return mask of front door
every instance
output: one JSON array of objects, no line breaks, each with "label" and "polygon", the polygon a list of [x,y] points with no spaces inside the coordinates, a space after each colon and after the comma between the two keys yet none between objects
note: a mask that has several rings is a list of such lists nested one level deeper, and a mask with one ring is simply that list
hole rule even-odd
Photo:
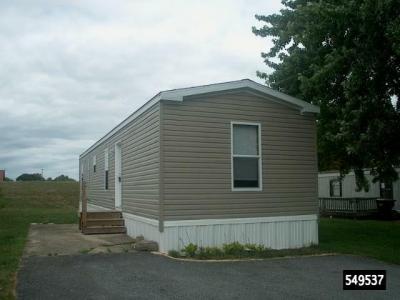
[{"label": "front door", "polygon": [[121,209],[121,202],[122,182],[122,162],[121,151],[121,147],[120,143],[116,143],[115,146],[115,208],[117,209]]}]

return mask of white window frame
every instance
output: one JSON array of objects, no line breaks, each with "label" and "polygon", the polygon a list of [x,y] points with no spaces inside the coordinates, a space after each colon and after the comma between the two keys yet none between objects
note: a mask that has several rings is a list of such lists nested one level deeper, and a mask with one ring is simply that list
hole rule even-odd
[{"label": "white window frame", "polygon": [[[104,184],[103,186],[105,191],[109,190],[110,186],[109,185],[110,181],[109,164],[109,152],[107,147],[104,151],[104,171],[103,178]],[[108,177],[107,187],[106,185],[106,171],[108,171]]]},{"label": "white window frame", "polygon": [[[247,191],[263,191],[262,184],[262,156],[261,147],[262,143],[261,136],[261,123],[254,122],[231,121],[231,191],[240,191],[238,192]],[[258,155],[242,155],[234,154],[233,143],[233,129],[234,125],[249,125],[258,127]],[[234,157],[239,157],[258,158],[258,163],[259,163],[258,167],[259,185],[258,187],[248,187],[242,188],[238,187],[234,187]]]}]

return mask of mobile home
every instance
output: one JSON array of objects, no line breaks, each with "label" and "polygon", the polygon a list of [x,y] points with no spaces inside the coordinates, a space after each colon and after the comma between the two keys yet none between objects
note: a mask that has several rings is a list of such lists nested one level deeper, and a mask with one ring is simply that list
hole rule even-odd
[{"label": "mobile home", "polygon": [[[373,176],[369,174],[369,170],[365,170],[365,174],[369,182],[370,186],[369,191],[357,191],[356,185],[356,181],[354,172],[350,172],[342,179],[340,179],[340,175],[338,171],[332,171],[320,172],[318,176],[318,196],[322,198],[383,198],[383,190],[389,190],[389,197],[396,200],[394,209],[400,210],[400,180],[395,181],[390,186],[385,186],[385,184],[378,182],[372,183]],[[400,176],[400,169],[396,169],[397,172]]]},{"label": "mobile home", "polygon": [[134,237],[140,235],[159,244],[160,251],[177,250],[189,243],[205,246],[219,246],[229,242],[254,243],[277,249],[301,247],[318,243],[318,228],[317,224],[318,208],[316,138],[316,116],[319,112],[319,107],[276,91],[248,79],[166,91],[159,93],[83,153],[80,157],[80,178],[87,188],[87,196],[90,210],[121,211],[128,234]]}]

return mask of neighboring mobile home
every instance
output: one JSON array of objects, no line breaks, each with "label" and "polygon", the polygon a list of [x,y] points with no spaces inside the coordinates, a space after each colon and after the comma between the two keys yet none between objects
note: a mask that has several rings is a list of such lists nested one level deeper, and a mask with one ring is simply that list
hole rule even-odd
[{"label": "neighboring mobile home", "polygon": [[316,125],[315,118],[320,108],[308,103],[273,90],[250,80],[249,79],[160,92],[139,109],[83,153],[80,157],[80,176],[86,183],[90,209],[101,210],[105,209],[122,211],[128,234],[134,237],[140,235],[157,242],[162,252],[174,249],[180,249],[189,243],[205,246],[220,246],[224,243],[234,242],[262,244],[275,249],[300,247],[318,243],[318,233],[317,218],[318,212],[316,140]]},{"label": "neighboring mobile home", "polygon": [[[400,210],[400,180],[393,182],[391,186],[386,186],[380,182],[372,183],[373,178],[367,169],[365,173],[370,184],[370,188],[368,192],[364,191],[357,191],[356,186],[355,173],[351,172],[345,176],[341,181],[339,171],[332,171],[320,172],[318,176],[318,197],[323,198],[379,198],[383,197],[384,191],[386,188],[390,191],[389,193],[393,199],[397,200],[393,209]],[[396,169],[396,170],[400,177],[400,169]]]}]

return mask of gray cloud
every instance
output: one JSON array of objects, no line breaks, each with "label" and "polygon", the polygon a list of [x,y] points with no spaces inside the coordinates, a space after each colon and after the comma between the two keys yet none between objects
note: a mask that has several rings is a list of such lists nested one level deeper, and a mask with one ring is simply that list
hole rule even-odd
[{"label": "gray cloud", "polygon": [[278,11],[281,1],[210,1],[80,1],[54,0],[28,1],[1,1],[0,7],[0,168],[6,168],[8,176],[15,177],[24,172],[39,172],[42,167],[46,176],[55,176],[62,173],[77,178],[79,154],[160,90],[246,78],[257,80],[255,70],[265,69],[259,53],[271,46],[271,42],[254,36],[251,32],[251,26],[257,24],[253,14],[260,13],[266,14]]}]

